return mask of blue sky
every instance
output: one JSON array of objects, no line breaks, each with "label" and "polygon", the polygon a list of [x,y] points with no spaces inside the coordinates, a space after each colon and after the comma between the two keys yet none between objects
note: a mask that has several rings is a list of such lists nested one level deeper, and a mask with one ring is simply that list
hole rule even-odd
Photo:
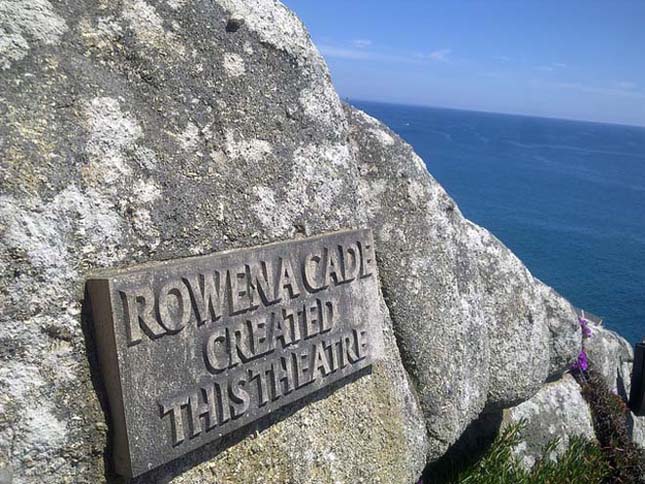
[{"label": "blue sky", "polygon": [[518,1],[489,0],[485,1],[446,0],[442,1],[326,0],[286,0],[285,4],[295,11],[304,22],[328,64],[340,96],[358,99],[565,118],[627,124],[645,125],[645,1],[546,0]]}]

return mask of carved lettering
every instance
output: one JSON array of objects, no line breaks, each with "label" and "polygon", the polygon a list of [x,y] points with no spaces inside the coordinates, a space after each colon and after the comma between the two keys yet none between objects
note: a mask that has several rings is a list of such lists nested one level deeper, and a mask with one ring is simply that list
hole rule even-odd
[{"label": "carved lettering", "polygon": [[129,344],[132,345],[140,342],[143,336],[143,332],[148,332],[151,338],[160,337],[166,333],[166,329],[159,324],[154,315],[154,309],[155,297],[152,289],[148,287],[143,287],[120,292],[123,301],[126,324],[126,332]]},{"label": "carved lettering", "polygon": [[195,306],[197,320],[199,324],[203,324],[208,321],[215,321],[220,318],[222,314],[223,290],[223,285],[220,279],[220,274],[218,270],[185,276],[184,280],[188,286]]},{"label": "carved lettering", "polygon": [[162,416],[169,414],[171,419],[174,445],[177,445],[183,442],[185,438],[183,420],[181,408],[188,405],[188,398],[182,397],[162,405]]},{"label": "carved lettering", "polygon": [[286,256],[287,257],[280,257],[279,262],[279,266],[280,268],[277,289],[276,300],[286,300],[297,297],[300,293],[300,289],[297,277],[293,269],[290,257]]},{"label": "carved lettering", "polygon": [[[115,462],[118,472],[134,476],[228,434],[268,414],[358,372],[368,372],[382,329],[375,250],[370,230],[356,230],[293,241],[110,272],[89,281],[101,365],[115,419],[115,453],[126,458]],[[122,469],[119,462],[130,463]]]},{"label": "carved lettering", "polygon": [[252,299],[254,304],[257,305],[261,302],[266,306],[276,303],[280,299],[276,297],[276,280],[272,267],[271,261],[258,261],[257,263],[246,265],[248,275],[251,287],[253,291],[253,295]]},{"label": "carved lettering", "polygon": [[181,280],[169,280],[161,287],[158,300],[158,309],[161,324],[166,328],[168,332],[174,333],[178,332],[184,328],[190,319],[191,313],[190,295],[186,286]]},{"label": "carved lettering", "polygon": [[205,360],[210,371],[215,372],[220,372],[228,368],[230,364],[230,356],[229,352],[230,348],[226,334],[225,328],[218,328],[207,337],[205,349]]},{"label": "carved lettering", "polygon": [[303,266],[303,278],[308,291],[313,293],[327,288],[329,286],[325,284],[325,279],[323,269],[321,266],[322,262],[322,256],[318,253],[312,253],[306,255]]}]

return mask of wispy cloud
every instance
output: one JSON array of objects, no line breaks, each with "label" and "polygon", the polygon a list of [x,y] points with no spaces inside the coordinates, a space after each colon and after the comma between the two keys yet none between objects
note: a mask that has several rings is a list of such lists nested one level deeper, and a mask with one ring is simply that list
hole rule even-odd
[{"label": "wispy cloud", "polygon": [[318,46],[320,51],[323,56],[332,58],[349,59],[363,59],[368,60],[374,58],[374,55],[368,51],[364,50],[332,46],[323,44]]},{"label": "wispy cloud", "polygon": [[567,68],[569,66],[565,63],[559,62],[555,62],[548,64],[544,65],[540,65],[534,66],[534,70],[540,71],[543,72],[552,72],[556,70],[563,69]]},{"label": "wispy cloud", "polygon": [[453,50],[449,49],[440,49],[434,51],[429,54],[429,58],[436,61],[443,62],[447,62],[449,57]]},{"label": "wispy cloud", "polygon": [[356,39],[352,41],[352,45],[356,48],[362,49],[365,48],[369,47],[372,45],[372,41],[368,39]]},{"label": "wispy cloud", "polygon": [[362,60],[386,62],[405,63],[419,63],[420,59],[415,59],[414,57],[373,51],[368,49],[360,49],[348,47],[341,47],[323,44],[318,46],[319,50],[324,57],[330,58],[354,60]]},{"label": "wispy cloud", "polygon": [[598,94],[607,96],[628,97],[640,99],[645,99],[645,92],[635,90],[635,85],[629,88],[598,86],[591,85],[578,82],[563,82],[549,83],[545,83],[545,85],[562,89],[572,90],[585,93]]},{"label": "wispy cloud", "polygon": [[629,90],[635,89],[637,86],[637,84],[633,82],[629,81],[619,81],[615,83],[615,86],[620,89]]},{"label": "wispy cloud", "polygon": [[441,49],[426,53],[393,52],[384,50],[376,50],[371,48],[371,41],[361,39],[351,41],[351,45],[340,46],[328,44],[319,44],[318,47],[323,56],[330,58],[346,59],[353,60],[364,60],[401,63],[418,64],[427,64],[431,62],[440,62],[444,63],[449,62],[449,57],[452,52],[452,49]]},{"label": "wispy cloud", "polygon": [[507,56],[499,55],[495,56],[493,56],[493,59],[499,62],[506,63],[511,61],[511,58]]}]

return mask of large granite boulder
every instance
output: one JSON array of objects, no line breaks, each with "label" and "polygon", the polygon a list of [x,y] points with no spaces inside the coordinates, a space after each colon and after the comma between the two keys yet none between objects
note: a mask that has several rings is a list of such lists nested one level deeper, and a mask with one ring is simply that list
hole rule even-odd
[{"label": "large granite boulder", "polygon": [[533,396],[550,376],[560,375],[580,349],[581,337],[575,312],[568,302],[532,276],[516,256],[489,232],[464,218],[453,201],[427,171],[424,163],[407,144],[376,120],[355,109],[347,108],[353,144],[361,174],[360,193],[367,203],[368,225],[374,228],[377,245],[377,256],[384,294],[394,322],[395,332],[405,365],[416,385],[431,438],[431,459],[441,455],[481,412],[512,406]]},{"label": "large granite boulder", "polygon": [[[85,277],[93,270],[194,255],[367,225],[359,198],[359,169],[348,142],[349,125],[324,64],[300,22],[283,5],[272,1],[86,1],[10,0],[0,4],[0,113],[0,180],[0,468],[16,482],[98,482],[113,478],[105,464],[110,461],[107,410],[101,381],[97,374],[92,335],[83,305]],[[411,482],[419,476],[426,462],[427,436],[414,391],[402,366],[384,302],[373,301],[383,309],[370,326],[385,335],[385,344],[371,375],[282,413],[223,443],[211,445],[147,475],[143,481],[212,482]]]},{"label": "large granite boulder", "polygon": [[368,225],[375,230],[384,299],[375,302],[382,310],[370,326],[383,331],[385,344],[371,374],[308,403],[287,410],[222,443],[209,445],[146,476],[143,480],[187,482],[412,482],[427,462],[441,455],[481,411],[509,406],[531,397],[549,376],[559,374],[581,345],[577,321],[568,303],[531,276],[518,259],[485,230],[466,220],[409,147],[375,120],[340,103],[324,63],[298,19],[278,2],[267,0],[66,1],[12,0],[0,3],[0,113],[0,326],[0,468],[17,482],[95,482],[111,478],[108,411],[96,365],[90,321],[83,305],[85,276],[98,269],[182,257]]},{"label": "large granite boulder", "polygon": [[589,338],[585,340],[585,349],[592,366],[592,370],[600,374],[610,389],[626,400],[629,398],[631,385],[631,375],[634,358],[633,348],[629,342],[616,333],[602,326],[590,322],[588,324],[591,334]]},{"label": "large granite boulder", "polygon": [[[589,408],[581,392],[580,386],[570,374],[565,374],[560,380],[549,383],[539,390],[535,396],[517,406],[504,411],[503,427],[523,421],[525,425],[520,434],[522,442],[513,450],[525,467],[530,468],[541,458],[555,458],[563,453],[568,447],[572,436],[580,436],[591,440],[595,439],[592,416]],[[557,438],[558,444],[554,449],[552,455],[545,455],[544,451],[547,445]]]},{"label": "large granite boulder", "polygon": [[[634,351],[632,345],[620,335],[600,325],[590,323],[591,335],[585,342],[585,348],[588,355],[592,370],[600,374],[610,389],[627,402],[630,396],[632,372],[634,357]],[[630,412],[627,417],[628,421],[628,428],[631,433],[632,439],[640,448],[645,448],[645,416],[638,416]]]}]

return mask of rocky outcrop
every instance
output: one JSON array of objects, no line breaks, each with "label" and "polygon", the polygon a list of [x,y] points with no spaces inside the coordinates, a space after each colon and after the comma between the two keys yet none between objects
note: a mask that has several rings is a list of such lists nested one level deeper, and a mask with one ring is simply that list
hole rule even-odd
[{"label": "rocky outcrop", "polygon": [[[564,450],[573,435],[578,435],[591,439],[596,439],[590,407],[581,392],[581,387],[570,374],[565,374],[561,379],[547,384],[533,397],[517,406],[505,410],[502,427],[524,419],[527,425],[521,436],[523,442],[514,450],[528,468],[542,455],[541,450],[551,440],[557,438],[560,442],[555,451],[555,457]],[[610,390],[627,403],[629,397],[633,357],[632,346],[618,334],[602,326],[592,323],[587,323],[592,333],[585,340],[585,350],[588,356],[591,372],[600,376]],[[627,427],[633,441],[641,447],[645,449],[645,417],[639,417],[630,412],[626,415]]]},{"label": "rocky outcrop", "polygon": [[464,218],[453,201],[427,171],[424,162],[399,138],[376,120],[361,112],[348,107],[353,145],[361,174],[360,194],[366,202],[368,225],[374,228],[378,249],[377,255],[385,297],[394,321],[395,331],[405,364],[416,385],[431,438],[431,459],[440,456],[482,411],[511,406],[534,395],[550,375],[559,375],[578,352],[580,341],[577,319],[570,304],[531,275],[518,259],[489,232]]},{"label": "rocky outcrop", "polygon": [[96,367],[91,329],[84,301],[84,279],[96,269],[169,259],[365,226],[375,230],[384,299],[377,301],[381,316],[369,324],[383,331],[386,345],[371,374],[281,413],[226,441],[205,447],[152,473],[143,481],[208,482],[412,482],[427,462],[440,456],[482,410],[509,406],[531,397],[549,376],[559,374],[579,348],[580,333],[570,304],[533,278],[517,258],[485,230],[467,221],[408,146],[374,119],[340,104],[323,61],[296,16],[273,0],[62,2],[14,0],[0,4],[0,25],[8,40],[0,43],[0,113],[0,187],[0,468],[16,482],[94,482],[114,478],[105,466],[110,460],[108,411]]},{"label": "rocky outcrop", "polygon": [[591,336],[585,340],[585,350],[592,365],[592,369],[601,375],[609,388],[625,400],[629,399],[631,384],[631,374],[634,357],[632,345],[616,333],[600,325],[589,323],[589,327],[591,331]]},{"label": "rocky outcrop", "polygon": [[[300,22],[285,7],[273,1],[59,2],[7,1],[0,6],[1,29],[14,35],[10,50],[1,50],[1,130],[0,278],[0,463],[10,465],[15,482],[99,482],[112,475],[103,465],[110,460],[107,415],[101,406],[102,386],[96,375],[93,344],[83,306],[84,279],[93,270],[188,256],[366,225],[358,197],[359,171],[347,141],[349,126],[324,64]],[[402,366],[384,303],[381,319],[369,322],[385,334],[386,348],[372,374],[258,426],[230,441],[203,449],[146,476],[149,481],[217,482],[411,482],[419,476],[426,462],[427,437],[416,398]]]},{"label": "rocky outcrop", "polygon": [[[580,436],[591,440],[595,439],[592,416],[587,404],[582,395],[580,386],[571,375],[565,374],[562,379],[547,384],[531,399],[515,407],[504,411],[504,426],[514,423],[525,422],[525,426],[519,435],[522,441],[514,450],[516,454],[527,468],[531,468],[539,458],[555,458],[563,453],[568,447],[572,436]],[[544,452],[547,445],[555,439],[559,442],[551,455],[545,457]]]},{"label": "rocky outcrop", "polygon": [[[626,402],[630,396],[632,370],[634,359],[634,354],[632,345],[618,334],[602,326],[590,324],[592,335],[586,342],[585,346],[591,363],[591,368],[602,376],[609,388]],[[639,446],[645,449],[645,416],[637,416],[630,412],[628,416],[628,427],[632,436],[632,440]]]}]

